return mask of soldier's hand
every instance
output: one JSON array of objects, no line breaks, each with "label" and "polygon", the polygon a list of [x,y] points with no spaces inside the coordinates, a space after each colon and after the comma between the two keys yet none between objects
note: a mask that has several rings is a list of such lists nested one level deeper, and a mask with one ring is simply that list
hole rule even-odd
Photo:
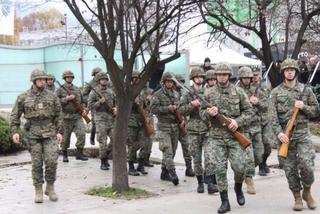
[{"label": "soldier's hand", "polygon": [[210,108],[207,108],[207,111],[209,115],[214,117],[215,116],[218,114],[218,108],[214,106]]},{"label": "soldier's hand", "polygon": [[294,106],[299,109],[303,109],[304,105],[303,101],[297,100],[296,99],[295,104]]},{"label": "soldier's hand", "polygon": [[61,144],[63,140],[63,136],[59,133],[56,135],[57,141],[58,142],[56,143]]},{"label": "soldier's hand", "polygon": [[67,95],[66,98],[68,101],[74,100],[75,99],[75,95],[71,94],[73,95]]},{"label": "soldier's hand", "polygon": [[114,115],[117,115],[117,108],[115,107],[111,109],[113,110],[112,111]]},{"label": "soldier's hand", "polygon": [[277,137],[278,137],[279,140],[283,143],[289,143],[289,138],[283,133],[279,133]]},{"label": "soldier's hand", "polygon": [[176,105],[169,105],[168,108],[170,112],[175,112],[177,108]]},{"label": "soldier's hand", "polygon": [[231,122],[228,127],[231,131],[235,132],[238,128],[238,124],[237,124],[236,120],[232,119],[230,119],[230,123]]},{"label": "soldier's hand", "polygon": [[14,133],[12,137],[13,143],[18,144],[20,143],[20,135],[17,133],[15,133],[15,135]]},{"label": "soldier's hand", "polygon": [[87,116],[88,112],[86,109],[84,109],[81,115],[84,117]]},{"label": "soldier's hand", "polygon": [[99,101],[101,104],[105,103],[106,100],[105,97],[101,97],[100,99],[99,97]]},{"label": "soldier's hand", "polygon": [[254,105],[256,105],[258,102],[258,98],[255,96],[251,96],[249,99],[250,102]]},{"label": "soldier's hand", "polygon": [[196,99],[191,102],[192,106],[196,108],[199,107],[200,107],[201,104],[198,99]]}]

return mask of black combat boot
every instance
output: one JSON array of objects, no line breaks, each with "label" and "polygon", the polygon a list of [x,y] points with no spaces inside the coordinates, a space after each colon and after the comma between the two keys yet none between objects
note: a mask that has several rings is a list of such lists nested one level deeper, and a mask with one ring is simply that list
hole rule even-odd
[{"label": "black combat boot", "polygon": [[171,178],[172,183],[175,185],[175,186],[179,184],[179,179],[176,173],[175,169],[171,169],[167,171],[169,172],[169,174]]},{"label": "black combat boot", "polygon": [[110,165],[108,161],[108,158],[106,158],[105,161],[105,165],[108,167],[110,167]]},{"label": "black combat boot", "polygon": [[149,154],[146,159],[145,164],[144,162],[144,166],[149,167],[154,167],[154,166],[150,160],[150,154]]},{"label": "black combat boot", "polygon": [[95,145],[95,136],[96,132],[95,127],[94,125],[91,130],[90,140],[90,144],[92,145]]},{"label": "black combat boot", "polygon": [[264,167],[263,163],[260,163],[259,166],[259,175],[262,176],[266,176],[267,175]]},{"label": "black combat boot", "polygon": [[139,157],[138,163],[139,163],[137,168],[137,172],[138,171],[145,175],[146,174],[148,174],[147,170],[146,172],[144,166],[144,159],[140,158]]},{"label": "black combat boot", "polygon": [[134,165],[133,161],[128,161],[129,169],[129,170],[128,174],[134,176],[139,176],[140,175],[138,171],[137,173],[137,171],[134,167]]},{"label": "black combat boot", "polygon": [[69,162],[68,155],[68,151],[66,150],[64,150],[62,151],[63,155],[63,162]]},{"label": "black combat boot", "polygon": [[241,206],[243,206],[245,203],[245,199],[242,189],[242,183],[235,183],[234,188],[236,195],[238,204]]},{"label": "black combat boot", "polygon": [[217,187],[216,182],[215,175],[210,175],[212,176],[207,176],[208,178],[207,177],[208,181],[208,185],[207,187],[208,191],[208,194],[213,194],[217,192],[219,192]]},{"label": "black combat boot", "polygon": [[208,184],[208,177],[205,171],[204,174],[204,183],[207,184]]},{"label": "black combat boot", "polygon": [[226,191],[222,191],[224,192],[220,192],[220,194],[221,202],[222,202],[220,207],[219,208],[217,212],[220,213],[225,213],[229,211],[230,211],[230,205],[228,197],[228,192]]},{"label": "black combat boot", "polygon": [[194,177],[195,175],[194,170],[193,172],[191,161],[190,160],[186,160],[185,162],[186,168],[185,175],[189,177]]},{"label": "black combat boot", "polygon": [[77,149],[76,154],[76,160],[88,161],[86,160],[88,160],[88,156],[87,158],[83,153],[83,149]]},{"label": "black combat boot", "polygon": [[107,159],[103,158],[102,160],[101,158],[101,164],[100,169],[103,170],[109,170],[109,167],[106,165]]},{"label": "black combat boot", "polygon": [[263,160],[262,165],[263,163],[264,170],[266,173],[270,173],[270,170],[268,166],[266,161],[267,161],[268,156],[263,155],[265,156],[263,156]]},{"label": "black combat boot", "polygon": [[171,179],[169,175],[168,171],[164,166],[163,168],[162,166],[161,171],[160,179],[166,181],[171,181]]},{"label": "black combat boot", "polygon": [[204,193],[204,182],[203,175],[198,175],[200,176],[195,176],[197,177],[198,185],[197,189],[197,193]]}]

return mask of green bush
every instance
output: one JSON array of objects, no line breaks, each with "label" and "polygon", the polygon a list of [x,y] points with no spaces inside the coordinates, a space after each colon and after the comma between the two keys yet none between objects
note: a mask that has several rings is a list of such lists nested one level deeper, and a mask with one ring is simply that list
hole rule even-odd
[{"label": "green bush", "polygon": [[0,154],[6,153],[13,152],[23,149],[24,148],[20,145],[13,144],[12,139],[12,135],[11,130],[9,124],[4,118],[0,116]]}]

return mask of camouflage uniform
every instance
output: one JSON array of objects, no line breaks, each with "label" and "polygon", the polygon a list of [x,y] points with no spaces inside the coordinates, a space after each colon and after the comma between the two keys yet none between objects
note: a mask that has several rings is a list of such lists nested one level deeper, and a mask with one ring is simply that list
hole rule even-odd
[{"label": "camouflage uniform", "polygon": [[[18,133],[20,126],[20,118],[23,113],[26,120],[25,127],[27,143],[29,147],[29,151],[31,155],[32,163],[32,175],[33,183],[36,189],[36,197],[35,202],[39,203],[43,201],[43,195],[42,184],[44,183],[43,170],[43,163],[45,163],[45,179],[47,183],[46,195],[50,193],[50,200],[57,201],[57,197],[53,191],[53,184],[56,180],[56,176],[58,153],[58,144],[55,142],[57,133],[62,134],[62,129],[61,106],[59,101],[55,94],[45,89],[40,91],[34,84],[33,87],[20,95],[18,97],[11,113],[11,128],[13,134]],[[31,80],[33,83],[37,79],[47,77],[44,71],[34,70],[31,75]]]},{"label": "camouflage uniform", "polygon": [[[63,118],[64,134],[64,138],[63,142],[61,146],[63,152],[64,158],[64,162],[68,162],[67,155],[67,150],[70,146],[70,141],[72,132],[75,132],[77,139],[76,145],[77,151],[77,159],[88,160],[83,154],[83,150],[85,145],[85,128],[83,120],[81,115],[75,104],[72,100],[68,101],[66,98],[68,95],[67,91],[62,88],[57,89],[56,93],[61,102],[62,108]],[[66,83],[63,86],[70,91],[72,95],[75,95],[75,99],[79,101],[83,106],[84,104],[81,92],[79,88],[72,84],[70,85]],[[63,80],[67,77],[75,77],[71,71],[65,71],[63,74]]]},{"label": "camouflage uniform", "polygon": [[209,82],[210,79],[216,80],[216,77],[215,70],[211,69],[213,70],[208,70],[206,73],[206,78],[205,76],[206,84],[206,88],[209,88],[213,86],[212,84],[210,87]]},{"label": "camouflage uniform", "polygon": [[48,79],[52,79],[53,80],[53,84],[49,86],[50,85],[46,85],[46,89],[54,93],[56,89],[54,84],[55,80],[55,79],[54,75],[50,74],[48,74]]},{"label": "camouflage uniform", "polygon": [[[93,112],[96,122],[97,132],[97,139],[99,143],[99,153],[101,161],[101,170],[109,170],[109,166],[108,159],[111,159],[112,147],[113,139],[114,117],[113,111],[110,108],[114,106],[115,102],[115,98],[113,93],[111,89],[106,86],[99,85],[95,88],[96,92],[92,90],[89,95],[88,101],[88,105],[89,109]],[[107,74],[103,73],[99,73],[96,78],[97,82],[102,79],[108,79]],[[100,103],[99,100],[100,99],[99,95],[105,97],[106,103]],[[110,141],[108,144],[108,138],[109,137]],[[108,103],[109,107],[105,104]]]},{"label": "camouflage uniform", "polygon": [[[175,117],[175,114],[169,111],[169,105],[178,105],[179,99],[179,95],[175,90],[166,88],[164,85],[161,89],[156,92],[152,98],[150,108],[152,113],[158,117],[158,124],[159,148],[163,152],[162,163],[162,168],[161,179],[168,180],[168,173],[172,179],[170,179],[176,186],[179,182],[175,170],[175,166],[173,161],[176,151],[178,143],[179,133],[179,125]],[[165,83],[165,81],[172,81],[172,73],[167,72],[162,75],[162,82]]]},{"label": "camouflage uniform", "polygon": [[[315,203],[310,194],[310,188],[314,180],[314,164],[315,152],[314,147],[310,138],[308,122],[310,118],[317,116],[319,111],[319,105],[311,89],[308,86],[302,96],[302,100],[304,104],[303,109],[299,111],[294,128],[291,135],[287,158],[283,158],[279,157],[279,161],[285,172],[289,186],[289,189],[293,192],[296,203],[294,209],[297,210],[303,210],[300,192],[302,188],[302,184],[304,189],[303,194],[303,199],[307,201],[309,208],[314,207]],[[298,82],[292,87],[287,86],[284,82],[271,91],[271,96],[269,107],[269,113],[271,118],[273,130],[277,137],[280,133],[284,133],[288,122],[292,117],[295,100],[299,99],[304,86],[304,85]],[[296,60],[286,59],[281,65],[281,70],[283,73],[285,69],[292,68],[296,70],[296,77],[299,70]]]}]

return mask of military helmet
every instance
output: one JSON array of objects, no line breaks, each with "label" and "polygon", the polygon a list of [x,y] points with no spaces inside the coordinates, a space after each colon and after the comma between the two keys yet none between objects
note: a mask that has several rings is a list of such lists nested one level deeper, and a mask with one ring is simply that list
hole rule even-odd
[{"label": "military helmet", "polygon": [[72,71],[68,70],[67,69],[64,73],[63,71],[62,79],[65,79],[66,77],[70,77],[74,78],[74,75]]},{"label": "military helmet", "polygon": [[93,69],[91,75],[92,76],[94,76],[98,73],[102,72],[102,69],[99,67],[97,67]]},{"label": "military helmet", "polygon": [[260,74],[261,72],[261,70],[260,66],[252,66],[251,68],[254,75],[256,74]]},{"label": "military helmet", "polygon": [[139,71],[135,71],[135,69],[132,73],[132,78],[140,78],[140,72]]},{"label": "military helmet", "polygon": [[244,66],[240,68],[239,71],[239,76],[237,77],[242,78],[251,78],[253,77],[253,73],[251,68],[246,66]]},{"label": "military helmet", "polygon": [[47,79],[53,79],[51,80],[55,81],[55,76],[52,74],[47,74]]},{"label": "military helmet", "polygon": [[176,77],[175,78],[180,82],[185,83],[185,79],[182,75],[178,74],[174,76]]},{"label": "military helmet", "polygon": [[98,81],[102,79],[106,79],[109,80],[109,78],[107,74],[108,73],[100,72],[99,72],[96,77],[96,81]]},{"label": "military helmet", "polygon": [[172,81],[173,74],[170,72],[165,72],[162,76],[162,77],[161,81],[164,82],[170,80]]},{"label": "military helmet", "polygon": [[211,69],[207,71],[206,74],[206,78],[205,79],[207,80],[212,79],[216,79],[216,77],[215,70]]},{"label": "military helmet", "polygon": [[193,68],[190,73],[189,78],[191,80],[195,77],[199,76],[204,78],[205,77],[205,73],[204,72],[200,67],[195,67],[197,68]]},{"label": "military helmet", "polygon": [[218,74],[228,74],[232,75],[232,68],[230,64],[228,63],[218,63],[219,64],[216,64],[215,68],[215,72],[216,76]]},{"label": "military helmet", "polygon": [[281,69],[280,69],[282,73],[285,69],[289,68],[292,68],[296,70],[298,72],[299,72],[299,68],[298,63],[297,61],[293,59],[288,58],[282,62],[281,65]]},{"label": "military helmet", "polygon": [[31,72],[30,79],[30,81],[33,82],[38,79],[47,79],[48,77],[47,73],[43,70],[35,69]]}]

